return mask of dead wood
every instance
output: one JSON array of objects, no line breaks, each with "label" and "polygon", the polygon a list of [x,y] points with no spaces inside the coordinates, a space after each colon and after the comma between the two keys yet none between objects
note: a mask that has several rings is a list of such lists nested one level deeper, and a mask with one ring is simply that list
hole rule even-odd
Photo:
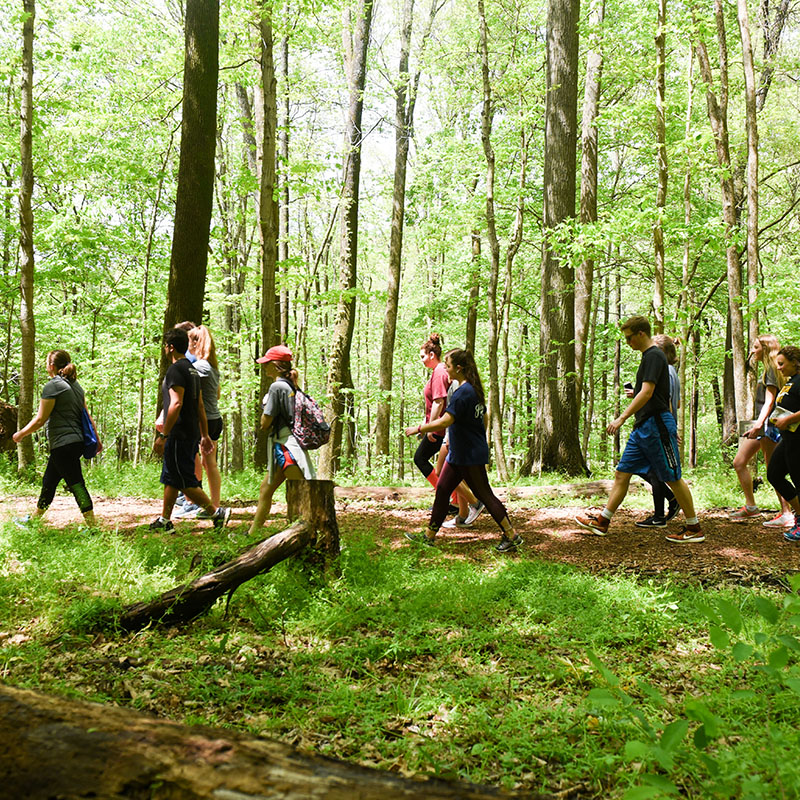
[{"label": "dead wood", "polygon": [[17,408],[0,400],[0,451],[12,451],[16,446],[12,438],[17,429]]},{"label": "dead wood", "polygon": [[[435,780],[415,780],[303,752],[277,741],[251,738],[231,730],[184,726],[117,707],[109,707],[0,686],[0,797],[30,800],[76,800],[80,798],[147,800],[237,800],[277,798],[284,800],[397,800],[453,798],[468,800],[521,797],[489,787]],[[525,792],[525,798],[545,798]]]},{"label": "dead wood", "polygon": [[138,630],[151,623],[166,624],[177,624],[190,621],[206,611],[219,598],[255,576],[268,571],[272,567],[303,549],[310,540],[309,525],[304,521],[297,521],[289,528],[260,542],[234,559],[189,583],[177,587],[146,603],[138,603],[127,608],[118,622],[124,630]]},{"label": "dead wood", "polygon": [[286,497],[287,501],[287,515],[289,520],[302,519],[308,523],[310,539],[308,551],[304,555],[306,561],[326,571],[334,567],[340,552],[340,540],[335,508],[334,483],[328,480],[287,481]]}]

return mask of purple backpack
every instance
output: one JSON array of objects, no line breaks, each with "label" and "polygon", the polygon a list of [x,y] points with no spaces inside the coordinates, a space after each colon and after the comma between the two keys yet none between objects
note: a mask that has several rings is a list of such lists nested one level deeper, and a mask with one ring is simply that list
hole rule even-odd
[{"label": "purple backpack", "polygon": [[294,418],[289,425],[296,440],[303,450],[314,450],[326,444],[329,440],[331,431],[330,426],[326,421],[323,412],[313,399],[293,385],[291,381],[282,378],[295,392],[294,397],[295,405]]}]

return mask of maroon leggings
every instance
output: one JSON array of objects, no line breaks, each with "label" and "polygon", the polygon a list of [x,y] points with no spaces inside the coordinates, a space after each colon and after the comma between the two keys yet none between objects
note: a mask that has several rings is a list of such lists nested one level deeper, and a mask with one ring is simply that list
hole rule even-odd
[{"label": "maroon leggings", "polygon": [[431,530],[438,531],[447,515],[451,494],[463,480],[478,500],[483,503],[497,524],[502,528],[502,523],[508,516],[505,507],[494,494],[489,484],[485,465],[455,465],[446,460],[438,478],[435,498],[429,524]]}]

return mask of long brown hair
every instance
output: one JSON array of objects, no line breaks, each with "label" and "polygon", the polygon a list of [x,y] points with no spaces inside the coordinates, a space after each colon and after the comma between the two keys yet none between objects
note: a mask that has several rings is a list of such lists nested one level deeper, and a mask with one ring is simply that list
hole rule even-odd
[{"label": "long brown hair", "polygon": [[463,379],[471,384],[476,392],[481,403],[485,403],[485,394],[473,355],[471,351],[462,349],[455,349],[450,351],[446,354],[446,358],[449,358],[452,365],[460,368]]},{"label": "long brown hair", "polygon": [[77,371],[76,367],[71,361],[70,355],[65,350],[53,350],[48,354],[47,361],[48,365],[52,365],[59,376],[71,383],[75,381],[77,377]]},{"label": "long brown hair", "polygon": [[292,362],[286,361],[272,361],[279,373],[279,378],[284,378],[290,380],[295,387],[297,386],[297,381],[299,377],[298,371],[292,367]]}]

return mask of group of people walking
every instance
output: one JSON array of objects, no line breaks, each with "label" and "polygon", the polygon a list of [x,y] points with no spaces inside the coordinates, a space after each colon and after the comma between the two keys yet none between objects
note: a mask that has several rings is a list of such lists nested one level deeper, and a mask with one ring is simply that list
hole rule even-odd
[{"label": "group of people walking", "polygon": [[[441,335],[433,333],[420,349],[420,360],[432,373],[424,388],[425,421],[405,429],[405,435],[419,438],[413,461],[436,492],[425,532],[407,534],[407,538],[432,546],[441,527],[470,527],[485,508],[500,529],[499,553],[513,552],[522,545],[505,507],[490,488],[486,468],[489,460],[485,393],[472,352],[456,348],[442,354]],[[601,512],[578,515],[574,520],[583,531],[604,537],[634,475],[640,475],[653,486],[654,512],[635,524],[644,528],[663,528],[682,510],[685,522],[681,530],[665,537],[673,543],[699,543],[705,539],[688,485],[682,477],[676,423],[680,393],[674,341],[665,335],[652,336],[649,319],[635,315],[619,325],[629,347],[642,354],[634,383],[625,385],[630,404],[606,429],[614,436],[632,416],[634,425],[615,473],[614,485]],[[183,507],[175,515],[210,520],[217,529],[228,525],[231,508],[220,505],[221,479],[215,451],[224,425],[219,409],[220,377],[213,337],[207,327],[186,322],[166,332],[163,348],[169,364],[162,385],[162,412],[155,425],[154,450],[162,459],[161,482],[164,486],[161,513],[150,525],[151,530],[173,531],[172,515],[177,502]],[[764,452],[768,478],[782,506],[778,515],[762,524],[783,529],[786,540],[800,542],[800,347],[780,346],[774,336],[762,335],[754,341],[748,363],[763,370],[757,384],[755,419],[745,427],[734,463],[746,503],[730,515],[732,522],[760,518],[748,465],[759,450]],[[95,523],[92,500],[82,474],[83,435],[82,416],[89,413],[75,367],[65,350],[52,350],[47,357],[48,382],[44,386],[37,415],[13,436],[15,443],[46,426],[50,451],[35,512],[23,521],[42,516],[53,501],[58,484],[63,479],[89,526]],[[290,349],[278,344],[258,359],[273,381],[262,402],[261,428],[268,436],[269,463],[249,533],[255,533],[266,521],[275,491],[285,479],[314,479],[314,465],[292,432],[298,376]],[[209,494],[201,486],[205,471]]]}]

